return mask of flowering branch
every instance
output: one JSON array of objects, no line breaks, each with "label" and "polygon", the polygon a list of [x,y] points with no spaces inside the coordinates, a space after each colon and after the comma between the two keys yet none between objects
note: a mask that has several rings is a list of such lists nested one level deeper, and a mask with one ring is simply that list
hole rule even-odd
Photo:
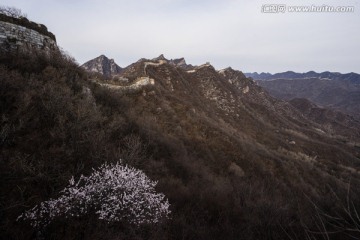
[{"label": "flowering branch", "polygon": [[163,193],[156,193],[155,188],[157,182],[151,180],[140,170],[117,163],[115,164],[103,164],[98,170],[94,170],[89,177],[81,176],[77,182],[72,176],[67,187],[61,191],[62,195],[56,199],[51,199],[40,204],[20,215],[17,219],[29,220],[31,225],[36,228],[41,228],[46,226],[57,218],[64,217],[78,217],[91,212],[95,213],[99,219],[109,222],[113,222],[126,221],[132,224],[139,225],[146,223],[153,224],[158,223],[161,219],[169,217],[170,212],[169,208],[170,204]]}]

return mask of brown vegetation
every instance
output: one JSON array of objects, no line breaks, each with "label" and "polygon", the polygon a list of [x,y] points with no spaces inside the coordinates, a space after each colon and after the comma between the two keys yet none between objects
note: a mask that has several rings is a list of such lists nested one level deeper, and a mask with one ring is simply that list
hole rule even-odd
[{"label": "brown vegetation", "polygon": [[[201,70],[193,75],[173,66],[165,64],[159,67],[148,66],[147,72],[157,83],[142,92],[127,93],[108,90],[88,80],[88,76],[69,58],[57,52],[49,56],[34,52],[30,55],[0,55],[1,156],[0,173],[1,236],[5,239],[32,239],[37,235],[26,223],[15,221],[18,215],[42,201],[54,197],[72,175],[78,176],[87,173],[104,162],[115,162],[121,158],[129,164],[141,168],[153,179],[159,181],[158,190],[165,193],[171,203],[173,215],[164,225],[135,228],[126,223],[108,224],[98,221],[92,216],[70,219],[63,219],[53,224],[43,233],[46,239],[304,239],[323,239],[323,235],[312,233],[318,230],[319,220],[314,213],[314,203],[330,216],[334,215],[339,204],[333,201],[333,192],[340,196],[348,193],[346,183],[352,174],[338,165],[339,161],[346,167],[359,168],[356,149],[326,137],[306,126],[311,121],[286,115],[285,106],[271,99],[259,99],[256,86],[250,86],[250,93],[236,96],[238,87],[230,85],[213,70]],[[203,97],[205,83],[223,90],[219,94],[234,95],[234,102],[218,103]],[[359,175],[353,175],[351,197],[354,205],[359,204]],[[124,72],[133,77],[143,74],[143,63],[139,62]],[[330,235],[330,239],[346,239],[346,234]],[[325,221],[328,232],[334,227]],[[174,89],[170,92],[169,76]],[[270,109],[281,105],[281,111]],[[202,84],[198,79],[207,79]],[[233,108],[235,113],[227,112]]]}]

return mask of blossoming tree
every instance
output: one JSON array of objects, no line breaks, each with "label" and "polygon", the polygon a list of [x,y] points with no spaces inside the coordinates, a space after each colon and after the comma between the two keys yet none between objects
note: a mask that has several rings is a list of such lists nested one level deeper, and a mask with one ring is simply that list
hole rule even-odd
[{"label": "blossoming tree", "polygon": [[43,228],[57,218],[63,217],[67,218],[72,217],[78,217],[88,213],[95,213],[99,219],[109,222],[125,221],[136,225],[140,225],[144,223],[154,224],[169,216],[170,212],[169,207],[169,203],[164,194],[155,192],[156,182],[151,180],[140,170],[118,163],[115,164],[103,164],[98,170],[94,170],[90,176],[81,176],[79,180],[75,181],[74,177],[71,178],[67,187],[61,191],[61,196],[56,199],[51,199],[40,204],[20,215],[18,219],[29,220],[31,225],[36,228]]}]

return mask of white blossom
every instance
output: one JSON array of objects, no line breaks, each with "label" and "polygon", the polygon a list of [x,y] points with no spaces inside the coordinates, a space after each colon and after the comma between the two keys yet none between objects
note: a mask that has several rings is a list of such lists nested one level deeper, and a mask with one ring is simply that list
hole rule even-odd
[{"label": "white blossom", "polygon": [[29,220],[31,225],[36,228],[43,228],[57,218],[64,217],[78,217],[85,214],[93,212],[97,215],[99,219],[110,222],[126,221],[133,224],[138,225],[145,223],[154,224],[169,216],[170,212],[169,207],[170,205],[164,194],[155,192],[156,182],[151,180],[140,170],[118,163],[114,164],[103,164],[98,170],[94,170],[91,175],[87,177],[83,176],[76,182],[73,176],[69,181],[69,185],[61,191],[61,195],[58,199],[53,199],[43,202],[19,216],[18,219]]}]

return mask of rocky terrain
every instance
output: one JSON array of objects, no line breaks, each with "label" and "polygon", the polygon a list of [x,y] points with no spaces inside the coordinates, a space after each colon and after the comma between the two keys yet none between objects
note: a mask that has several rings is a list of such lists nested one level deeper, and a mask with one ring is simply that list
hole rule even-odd
[{"label": "rocky terrain", "polygon": [[51,51],[58,50],[55,37],[52,33],[47,30],[46,26],[30,21],[26,17],[18,18],[8,16],[0,12],[0,50],[3,52],[7,52],[28,51],[32,51],[34,48],[41,51]]},{"label": "rocky terrain", "polygon": [[81,66],[87,71],[92,72],[99,73],[103,75],[108,78],[119,74],[122,70],[122,68],[115,63],[113,59],[110,59],[103,55],[100,55],[100,56],[85,63]]}]

